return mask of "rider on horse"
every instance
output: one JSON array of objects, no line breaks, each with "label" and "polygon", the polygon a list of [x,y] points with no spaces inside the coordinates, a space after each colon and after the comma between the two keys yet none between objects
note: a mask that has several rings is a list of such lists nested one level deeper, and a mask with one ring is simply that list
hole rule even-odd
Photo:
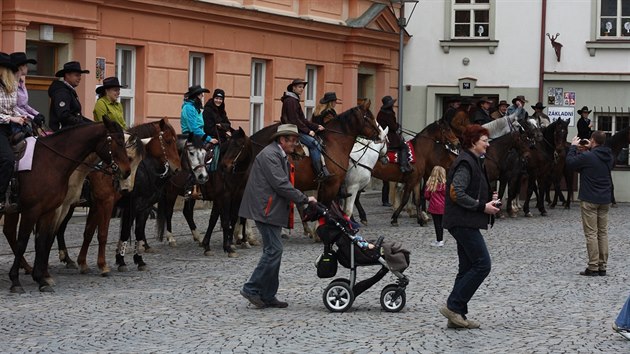
[{"label": "rider on horse", "polygon": [[25,118],[16,112],[17,93],[17,83],[15,79],[14,73],[17,69],[11,62],[9,54],[4,53],[0,53],[0,103],[0,142],[0,212],[6,212],[9,206],[14,207],[13,201],[7,202],[10,204],[5,204],[5,197],[11,177],[14,170],[15,158],[9,139],[11,135],[11,123],[21,125],[25,125]]},{"label": "rider on horse", "polygon": [[72,61],[64,64],[63,69],[56,72],[55,76],[64,79],[53,81],[48,89],[48,94],[51,100],[50,109],[50,127],[53,131],[57,131],[62,128],[85,123],[91,123],[92,121],[82,115],[82,108],[75,89],[81,82],[81,75],[89,72],[89,70],[82,70],[80,62]]},{"label": "rider on horse", "polygon": [[219,140],[221,144],[225,143],[230,136],[231,138],[231,123],[227,116],[224,100],[225,98],[225,94],[224,90],[218,88],[214,90],[212,98],[205,103],[203,111],[204,130],[206,134],[216,136]]},{"label": "rider on horse", "polygon": [[304,92],[304,88],[307,82],[301,79],[295,79],[287,86],[287,90],[281,98],[282,106],[281,122],[284,124],[295,124],[298,128],[300,142],[309,148],[310,155],[313,168],[318,180],[322,181],[332,176],[326,166],[322,164],[321,154],[322,148],[320,142],[315,138],[316,132],[326,129],[321,125],[316,124],[307,120],[301,107],[300,102],[300,95]]},{"label": "rider on horse", "polygon": [[396,119],[393,109],[393,104],[397,101],[390,96],[383,96],[382,101],[383,105],[377,116],[377,121],[383,129],[389,128],[388,137],[390,150],[398,150],[399,154],[399,162],[401,171],[404,173],[412,172],[413,168],[409,162],[409,149],[402,136],[402,130]]}]

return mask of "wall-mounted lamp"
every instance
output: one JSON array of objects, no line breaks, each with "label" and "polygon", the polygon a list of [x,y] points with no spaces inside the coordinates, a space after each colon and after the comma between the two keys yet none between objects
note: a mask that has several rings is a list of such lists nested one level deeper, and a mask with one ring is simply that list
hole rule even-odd
[{"label": "wall-mounted lamp", "polygon": [[45,41],[52,41],[54,38],[54,29],[53,25],[49,25],[43,24],[40,27],[39,32],[39,36],[40,40]]}]

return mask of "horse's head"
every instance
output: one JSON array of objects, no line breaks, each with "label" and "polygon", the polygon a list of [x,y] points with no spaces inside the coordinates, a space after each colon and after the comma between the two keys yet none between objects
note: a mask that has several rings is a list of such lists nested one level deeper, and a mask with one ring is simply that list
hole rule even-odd
[{"label": "horse's head", "polygon": [[370,110],[371,103],[372,102],[368,99],[350,111],[354,114],[352,114],[352,120],[357,127],[361,127],[357,135],[364,136],[371,140],[375,140],[378,139],[381,132],[381,130],[375,118]]},{"label": "horse's head", "polygon": [[519,119],[518,122],[523,129],[525,134],[531,145],[533,145],[539,142],[542,142],[544,138],[541,130],[537,126],[535,120],[527,118]]},{"label": "horse's head", "polygon": [[245,172],[252,161],[252,155],[251,140],[240,127],[238,130],[234,130],[231,137],[226,144],[222,151],[222,156],[220,162],[220,169],[229,173]]},{"label": "horse's head", "polygon": [[568,127],[569,121],[560,118],[554,122],[556,125],[554,131],[554,143],[557,149],[564,148],[567,141],[568,131]]},{"label": "horse's head", "polygon": [[389,129],[389,126],[384,129],[383,129],[379,126],[380,133],[379,137],[379,141],[381,145],[380,149],[379,150],[379,157],[384,157],[387,153],[388,138],[387,137]]},{"label": "horse's head", "polygon": [[105,140],[99,144],[96,151],[98,156],[104,161],[110,165],[115,176],[120,179],[125,179],[131,174],[131,168],[129,158],[127,155],[124,133],[120,125],[105,116],[103,118],[103,124],[107,132],[107,135]]},{"label": "horse's head", "polygon": [[154,132],[145,147],[146,154],[156,159],[164,166],[164,172],[161,174],[165,177],[169,172],[173,173],[182,169],[181,161],[177,147],[177,135],[172,127],[165,120],[159,121],[159,129]]},{"label": "horse's head", "polygon": [[192,172],[197,182],[203,184],[210,178],[206,169],[206,157],[209,150],[200,136],[195,136],[194,134],[190,134],[184,145],[183,152],[185,163],[185,168]]},{"label": "horse's head", "polygon": [[150,138],[145,139],[141,139],[135,135],[125,133],[125,145],[131,168],[131,172],[130,176],[125,179],[120,181],[120,189],[123,191],[127,190],[128,191],[133,190],[135,177],[135,173],[138,167],[144,156],[144,145],[150,141]]}]

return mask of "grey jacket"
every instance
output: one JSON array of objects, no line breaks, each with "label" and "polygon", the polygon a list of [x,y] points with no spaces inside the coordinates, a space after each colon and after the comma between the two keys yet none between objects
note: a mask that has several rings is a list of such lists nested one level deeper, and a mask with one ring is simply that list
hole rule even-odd
[{"label": "grey jacket", "polygon": [[287,164],[287,157],[278,144],[274,142],[264,148],[256,157],[251,170],[239,210],[239,216],[272,225],[284,227],[288,226],[290,201],[300,204],[308,203],[308,198],[305,194],[293,187],[289,179],[289,172]]}]

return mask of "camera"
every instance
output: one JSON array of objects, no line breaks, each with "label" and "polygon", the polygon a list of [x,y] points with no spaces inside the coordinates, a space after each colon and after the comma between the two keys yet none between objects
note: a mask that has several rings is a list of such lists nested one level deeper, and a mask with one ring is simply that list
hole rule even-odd
[{"label": "camera", "polygon": [[499,200],[498,200],[493,203],[494,207],[499,208],[502,206],[502,202]]},{"label": "camera", "polygon": [[581,139],[579,142],[580,145],[587,145],[589,144],[589,140],[585,139]]}]

